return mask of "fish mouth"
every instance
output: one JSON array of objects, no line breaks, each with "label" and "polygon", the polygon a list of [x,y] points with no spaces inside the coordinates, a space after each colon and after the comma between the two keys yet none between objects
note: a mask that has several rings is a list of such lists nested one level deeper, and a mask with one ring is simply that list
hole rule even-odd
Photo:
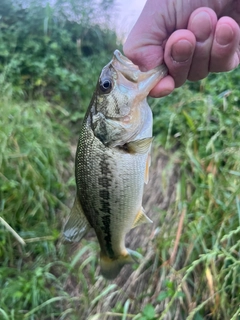
[{"label": "fish mouth", "polygon": [[132,62],[131,60],[130,60],[122,54],[119,50],[115,50],[113,55],[121,64],[126,66],[127,68],[129,65],[129,64],[134,66],[136,67]]},{"label": "fish mouth", "polygon": [[131,60],[130,60],[122,54],[121,53],[119,50],[115,50],[113,56],[113,58],[111,62],[115,69],[116,69],[122,73],[127,79],[135,83],[139,82],[138,81],[138,75],[140,70],[139,69],[137,65],[133,64]]},{"label": "fish mouth", "polygon": [[110,63],[115,70],[123,75],[129,81],[137,84],[140,90],[144,90],[148,94],[155,85],[163,78],[168,74],[168,70],[165,64],[163,64],[151,70],[144,72],[140,71],[139,67],[126,57],[118,50],[115,50],[114,52],[112,61]]}]

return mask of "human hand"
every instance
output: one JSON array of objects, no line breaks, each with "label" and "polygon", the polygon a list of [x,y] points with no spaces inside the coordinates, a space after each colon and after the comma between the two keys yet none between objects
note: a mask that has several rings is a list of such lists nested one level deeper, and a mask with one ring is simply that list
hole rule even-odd
[{"label": "human hand", "polygon": [[151,92],[151,96],[156,97],[164,96],[170,93],[176,88],[181,86],[187,79],[195,81],[205,78],[209,72],[220,72],[229,71],[237,67],[240,61],[240,31],[239,27],[240,21],[240,2],[236,0],[189,0],[186,8],[186,1],[182,0],[147,0],[146,4],[138,20],[129,35],[123,47],[124,54],[143,70],[149,70],[165,62],[169,70],[169,75],[159,82]]}]

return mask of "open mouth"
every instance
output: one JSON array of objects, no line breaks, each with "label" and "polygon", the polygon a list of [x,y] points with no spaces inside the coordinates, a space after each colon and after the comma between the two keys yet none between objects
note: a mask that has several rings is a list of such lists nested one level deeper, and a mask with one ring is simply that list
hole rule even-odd
[{"label": "open mouth", "polygon": [[158,81],[167,75],[168,71],[166,66],[162,64],[162,65],[155,68],[151,70],[144,72],[140,71],[139,67],[131,62],[128,58],[121,54],[120,50],[115,50],[114,53],[113,58],[111,62],[112,66],[117,70],[122,73],[123,76],[128,80],[134,83],[142,82],[146,79],[150,78],[154,79],[155,77],[159,79],[156,81]]},{"label": "open mouth", "polygon": [[140,71],[138,67],[139,66],[134,65],[130,60],[123,55],[121,53],[119,50],[115,50],[114,53],[112,63],[115,68],[122,73],[123,76],[128,80],[137,84]]}]

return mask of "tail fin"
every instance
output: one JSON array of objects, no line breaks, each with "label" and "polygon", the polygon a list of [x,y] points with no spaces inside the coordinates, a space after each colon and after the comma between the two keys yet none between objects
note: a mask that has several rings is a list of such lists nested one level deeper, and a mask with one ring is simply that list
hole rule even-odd
[{"label": "tail fin", "polygon": [[129,249],[127,249],[127,251],[126,255],[121,255],[117,258],[116,259],[112,259],[102,254],[100,256],[100,271],[103,277],[107,279],[108,280],[112,280],[116,278],[120,272],[123,266],[127,264],[139,263],[138,259],[142,257],[138,252],[133,251]]}]

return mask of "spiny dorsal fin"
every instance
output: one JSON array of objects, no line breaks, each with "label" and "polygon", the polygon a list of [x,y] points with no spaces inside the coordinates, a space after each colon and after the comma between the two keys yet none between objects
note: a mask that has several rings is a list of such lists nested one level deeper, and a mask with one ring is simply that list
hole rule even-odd
[{"label": "spiny dorsal fin", "polygon": [[70,213],[70,216],[65,226],[64,227],[63,234],[66,239],[67,240],[73,242],[77,242],[81,240],[84,237],[91,227],[85,216],[83,212],[83,210],[77,196],[76,196],[72,209]]},{"label": "spiny dorsal fin", "polygon": [[144,223],[152,223],[153,221],[148,217],[147,216],[145,213],[143,208],[141,208],[141,209],[136,216],[133,224],[132,228],[136,228],[135,227],[140,225]]},{"label": "spiny dorsal fin", "polygon": [[146,138],[138,140],[132,141],[128,143],[125,145],[124,146],[129,153],[136,154],[134,153],[144,154],[148,152],[150,148],[153,138],[154,137],[148,137],[150,138]]}]

